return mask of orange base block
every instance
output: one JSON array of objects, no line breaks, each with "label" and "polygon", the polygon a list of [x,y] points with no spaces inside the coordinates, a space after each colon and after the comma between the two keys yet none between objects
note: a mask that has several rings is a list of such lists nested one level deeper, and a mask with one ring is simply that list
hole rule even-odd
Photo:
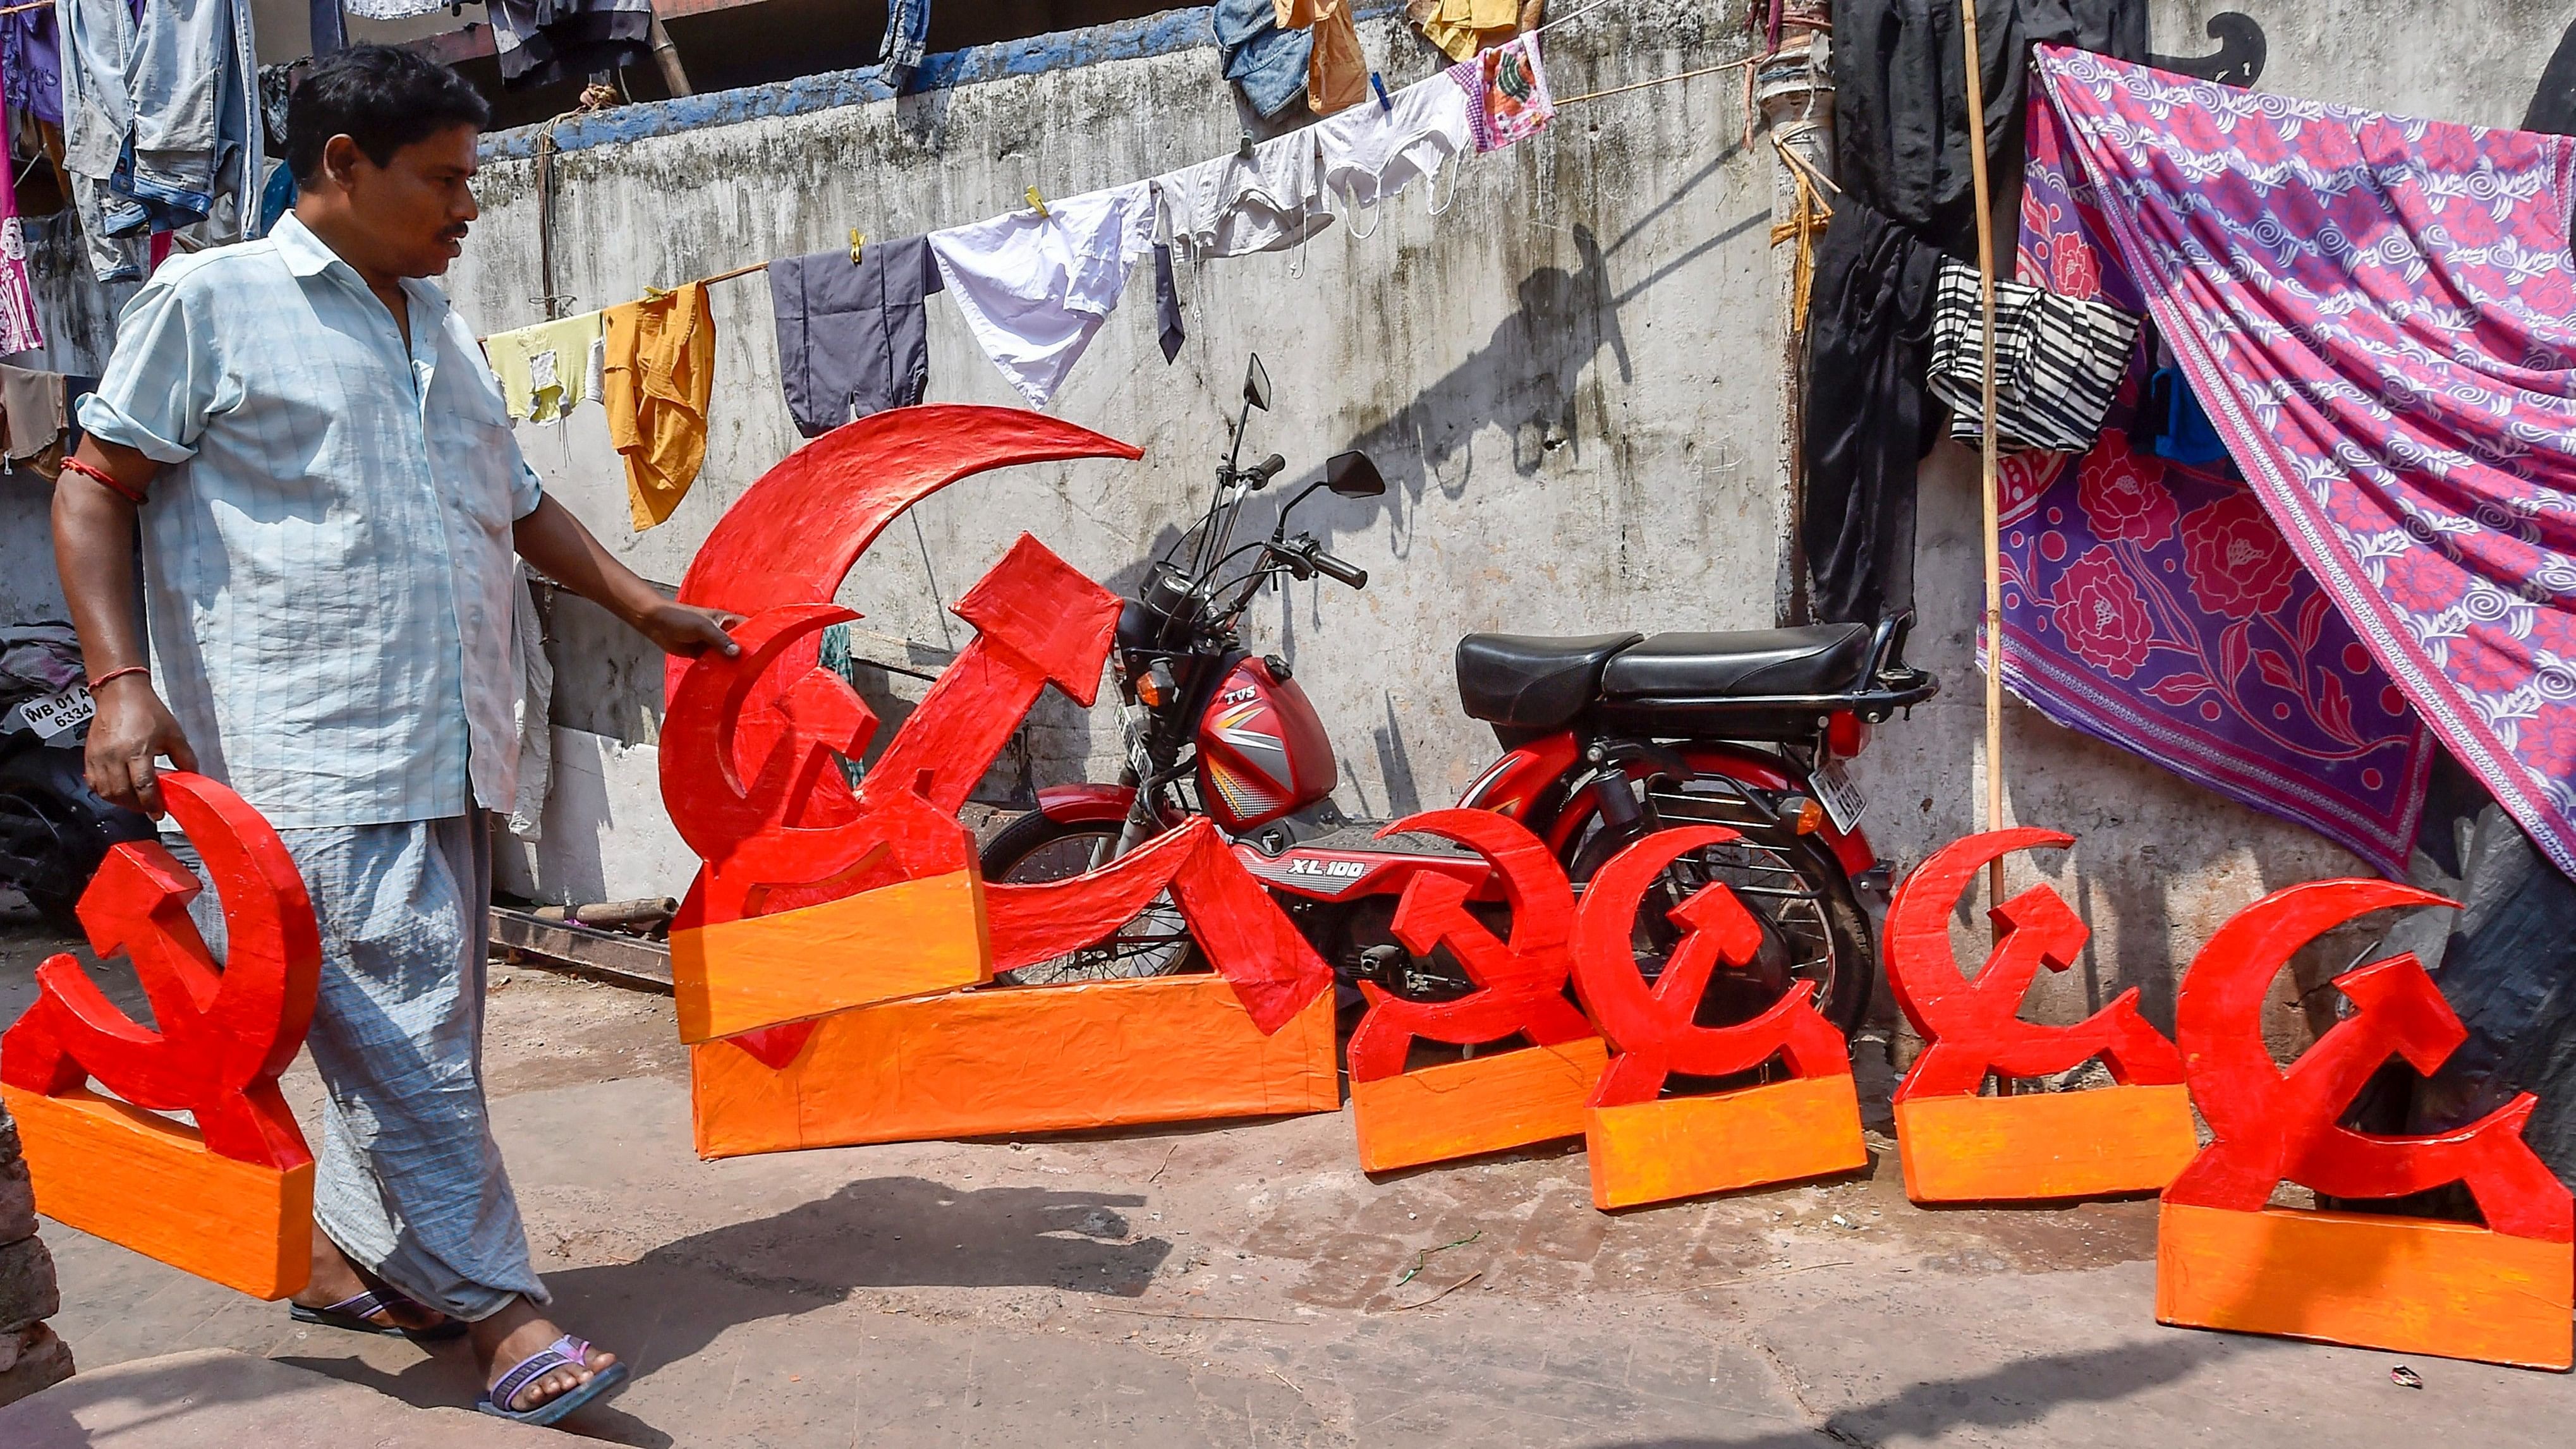
[{"label": "orange base block", "polygon": [[696,1150],[707,1158],[800,1148],[1089,1128],[1138,1123],[1334,1111],[1340,1103],[1332,999],[1326,992],[1274,1036],[1262,1036],[1223,977],[1194,974],[1142,980],[964,992],[862,1008],[823,1018],[803,1052],[782,1071],[774,1071],[735,1046],[717,1041],[692,1048]]},{"label": "orange base block", "polygon": [[2377,1349],[2560,1370],[2571,1367],[2571,1299],[2576,1299],[2576,1247],[2501,1235],[2469,1224],[2277,1208],[2246,1212],[2164,1203],[2159,1218],[2157,1318],[2167,1324],[2283,1336]]},{"label": "orange base block", "polygon": [[991,956],[979,879],[969,870],[907,881],[821,904],[768,915],[671,932],[670,942],[677,1014],[682,1042],[695,1043],[880,1002],[952,990],[989,980]]},{"label": "orange base block", "polygon": [[1916,1203],[2037,1200],[2162,1191],[2199,1150],[2187,1087],[2175,1084],[1996,1097],[1934,1096],[1898,1101],[1894,1109],[1906,1193]]},{"label": "orange base block", "polygon": [[1868,1164],[1853,1077],[1844,1075],[1798,1079],[1707,1096],[1678,1098],[1588,1110],[1586,1136],[1595,1207],[1606,1210],[1856,1170]]},{"label": "orange base block", "polygon": [[1607,1064],[1607,1048],[1599,1037],[1590,1037],[1553,1046],[1518,1049],[1351,1085],[1351,1099],[1361,1166],[1372,1173],[1499,1151],[1582,1133],[1585,1105]]},{"label": "orange base block", "polygon": [[283,1298],[303,1288],[310,1276],[313,1166],[283,1171],[210,1154],[193,1128],[85,1090],[58,1098],[0,1086],[0,1098],[17,1124],[40,1212],[57,1221],[262,1300]]}]

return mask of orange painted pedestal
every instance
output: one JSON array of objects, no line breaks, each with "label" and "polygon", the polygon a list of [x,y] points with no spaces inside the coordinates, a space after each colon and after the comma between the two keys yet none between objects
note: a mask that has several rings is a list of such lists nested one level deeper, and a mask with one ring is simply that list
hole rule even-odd
[{"label": "orange painted pedestal", "polygon": [[1999,1097],[1936,1095],[1896,1101],[1894,1109],[1906,1193],[1913,1202],[2027,1201],[2162,1191],[2199,1150],[2187,1087],[2179,1083]]},{"label": "orange painted pedestal", "polygon": [[829,902],[774,914],[672,931],[670,940],[678,1022],[683,1042],[695,1043],[874,1003],[953,990],[989,980],[991,955],[978,879],[971,870],[914,879]]},{"label": "orange painted pedestal", "polygon": [[1362,1170],[1373,1173],[1505,1150],[1583,1133],[1586,1104],[1607,1064],[1607,1048],[1599,1037],[1589,1037],[1552,1046],[1529,1047],[1352,1084],[1351,1100]]},{"label": "orange painted pedestal", "polygon": [[1868,1164],[1853,1077],[1843,1074],[1793,1080],[1707,1096],[1675,1098],[1588,1110],[1586,1135],[1595,1207],[1606,1210],[1858,1170]]},{"label": "orange painted pedestal", "polygon": [[283,1171],[211,1154],[194,1129],[83,1089],[56,1097],[0,1086],[0,1099],[17,1122],[39,1209],[45,1216],[259,1299],[281,1299],[305,1287],[311,1258],[313,1166],[309,1163]]},{"label": "orange painted pedestal", "polygon": [[2248,1212],[2167,1203],[2159,1217],[2157,1318],[2166,1324],[2283,1336],[2361,1347],[2561,1370],[2571,1367],[2571,1299],[2576,1299],[2576,1247],[2503,1235],[2473,1225],[2408,1218],[2272,1208]]},{"label": "orange painted pedestal", "polygon": [[1126,1124],[1334,1111],[1340,1103],[1331,995],[1320,996],[1275,1035],[1263,1036],[1224,977],[1194,974],[1142,980],[970,991],[867,1007],[822,1018],[804,1050],[784,1070],[772,1070],[730,1043],[714,1042],[692,1048],[696,1150],[707,1158],[814,1147],[1092,1128]]}]

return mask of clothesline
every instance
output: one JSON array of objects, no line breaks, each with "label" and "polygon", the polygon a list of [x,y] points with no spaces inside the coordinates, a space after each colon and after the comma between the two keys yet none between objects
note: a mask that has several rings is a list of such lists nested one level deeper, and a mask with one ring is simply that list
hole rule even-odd
[{"label": "clothesline", "polygon": [[23,3],[0,8],[0,16],[3,16],[35,10],[49,10],[55,8],[55,0],[33,0],[33,3]]},{"label": "clothesline", "polygon": [[1569,105],[1676,82],[1744,68],[1755,64],[1766,57],[1751,56],[1737,61],[1683,72],[1555,100],[1554,105],[1559,108]]}]

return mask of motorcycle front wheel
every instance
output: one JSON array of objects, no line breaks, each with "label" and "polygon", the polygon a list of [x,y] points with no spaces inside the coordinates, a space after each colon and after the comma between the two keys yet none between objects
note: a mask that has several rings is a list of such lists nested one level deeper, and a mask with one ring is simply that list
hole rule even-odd
[{"label": "motorcycle front wheel", "polygon": [[[996,986],[1038,986],[1157,977],[1207,969],[1207,964],[1190,936],[1176,904],[1168,893],[1158,896],[1107,940],[1051,960],[995,974]],[[1124,826],[1116,821],[1059,822],[1033,810],[1002,828],[981,854],[982,873],[988,883],[1022,885],[1066,880],[1108,863]]]}]

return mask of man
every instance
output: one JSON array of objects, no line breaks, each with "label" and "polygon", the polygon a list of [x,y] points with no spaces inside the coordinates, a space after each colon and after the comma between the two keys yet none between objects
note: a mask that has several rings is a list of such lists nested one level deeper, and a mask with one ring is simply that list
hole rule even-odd
[{"label": "man", "polygon": [[[320,921],[326,961],[308,1046],[328,1089],[316,1179],[312,1282],[294,1312],[305,1321],[423,1338],[469,1335],[483,1367],[487,1411],[548,1423],[623,1379],[625,1367],[548,1322],[516,1203],[490,1132],[479,1071],[490,810],[509,808],[516,762],[513,554],[615,613],[671,653],[734,652],[723,616],[666,601],[609,555],[526,467],[475,337],[426,278],[445,273],[479,211],[470,186],[487,105],[455,73],[404,50],[363,46],[322,60],[290,99],[288,158],[300,195],[268,238],[169,261],[126,309],[104,380],[79,410],[87,436],[59,483],[53,513],[57,558],[97,695],[86,769],[100,795],[161,816],[155,759],[225,780],[276,825],[303,873]],[[147,663],[132,565],[138,521],[153,661]]]}]

